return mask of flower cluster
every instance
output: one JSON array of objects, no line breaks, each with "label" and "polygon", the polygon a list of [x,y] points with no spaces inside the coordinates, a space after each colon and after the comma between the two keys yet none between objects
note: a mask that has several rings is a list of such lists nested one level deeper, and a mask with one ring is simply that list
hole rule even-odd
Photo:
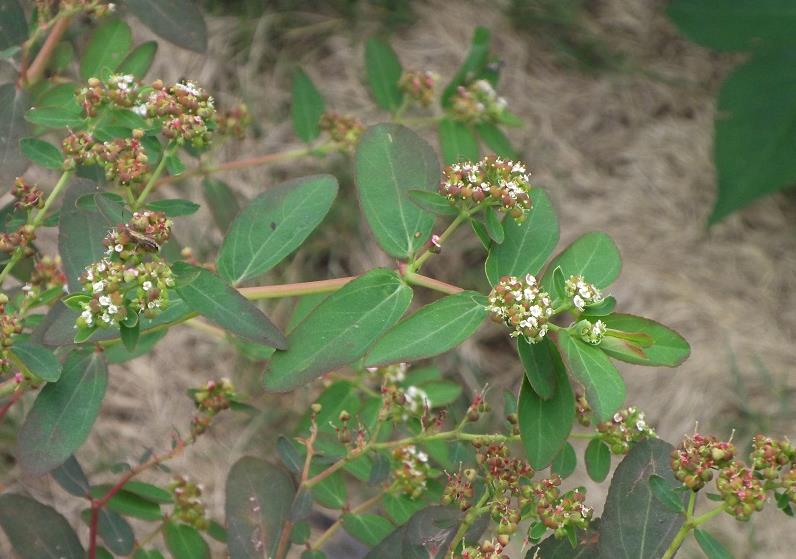
[{"label": "flower cluster", "polygon": [[597,320],[593,323],[588,320],[582,320],[576,325],[577,333],[583,341],[591,345],[599,345],[605,335],[607,328],[606,324],[601,320]]},{"label": "flower cluster", "polygon": [[576,275],[572,275],[565,282],[564,288],[567,296],[571,300],[573,305],[580,311],[591,305],[601,302],[603,300],[603,296],[600,290],[592,284],[587,283],[582,276]]},{"label": "flower cluster", "polygon": [[788,440],[778,440],[759,434],[753,438],[752,445],[752,451],[750,454],[750,464],[754,470],[760,472],[765,479],[771,480],[776,478],[784,466],[796,463],[796,450]]},{"label": "flower cluster", "polygon": [[528,501],[535,503],[535,510],[540,522],[549,529],[553,531],[554,536],[558,538],[564,537],[570,527],[582,529],[587,528],[593,513],[592,509],[584,504],[586,494],[576,489],[561,496],[560,492],[561,478],[555,474],[552,478],[539,481],[523,488],[524,498]]},{"label": "flower cluster", "polygon": [[240,139],[245,138],[246,130],[252,123],[252,118],[245,104],[241,103],[216,115],[216,133],[221,136],[228,136]]},{"label": "flower cluster", "polygon": [[398,84],[401,89],[408,98],[425,107],[429,106],[433,102],[434,96],[434,89],[437,77],[433,72],[427,71],[405,71],[401,77]]},{"label": "flower cluster", "polygon": [[713,469],[720,469],[730,465],[736,453],[734,445],[730,442],[720,441],[715,437],[695,434],[691,437],[686,437],[680,447],[671,453],[671,466],[677,479],[691,490],[697,491],[713,478]]},{"label": "flower cluster", "polygon": [[576,418],[579,424],[585,427],[591,426],[592,409],[583,392],[579,390],[576,393]]},{"label": "flower cluster", "polygon": [[405,379],[408,366],[405,362],[380,368],[372,368],[371,371],[380,374],[382,379],[381,391],[385,416],[397,421],[405,421],[410,417],[418,417],[425,418],[430,410],[431,403],[426,392],[421,388],[413,385],[405,386],[401,384]]},{"label": "flower cluster", "polygon": [[110,13],[114,12],[116,7],[114,3],[109,3],[102,0],[34,0],[36,15],[36,21],[41,25],[46,24],[59,14],[66,15],[70,15],[81,12],[89,16],[98,17],[102,17]]},{"label": "flower cluster", "polygon": [[15,207],[19,209],[24,209],[29,210],[35,208],[40,209],[44,206],[45,200],[44,192],[35,185],[27,183],[22,177],[18,177],[12,190],[11,193],[15,200]]},{"label": "flower cluster", "polygon": [[495,156],[487,156],[480,161],[456,163],[445,168],[439,188],[440,193],[449,199],[452,205],[462,204],[466,209],[471,206],[486,205],[496,206],[519,222],[524,220],[532,205],[530,194],[531,187],[529,177],[523,164]]},{"label": "flower cluster", "polygon": [[66,157],[64,163],[65,169],[72,169],[77,165],[100,165],[104,168],[106,179],[118,181],[121,186],[128,186],[145,182],[149,176],[150,170],[146,153],[141,140],[143,132],[134,129],[132,138],[118,138],[104,142],[99,142],[90,134],[86,132],[70,133],[63,141],[63,149]]},{"label": "flower cluster", "polygon": [[451,474],[446,472],[447,478],[447,483],[443,491],[441,502],[444,505],[456,504],[462,511],[467,511],[472,505],[472,500],[474,493],[473,485],[472,483],[476,476],[476,471],[471,468]]},{"label": "flower cluster", "polygon": [[136,263],[140,261],[143,255],[150,253],[156,253],[162,245],[170,238],[172,222],[164,213],[155,211],[146,210],[134,213],[129,223],[118,226],[107,234],[103,242],[106,249],[106,256],[110,257],[114,256],[123,262]]},{"label": "flower cluster", "polygon": [[616,412],[611,421],[597,425],[598,437],[607,444],[613,454],[626,454],[630,449],[632,444],[651,438],[657,438],[656,432],[648,424],[644,413],[634,406]]},{"label": "flower cluster", "polygon": [[506,545],[500,542],[501,537],[482,541],[479,545],[473,546],[465,545],[460,554],[455,556],[455,559],[509,559],[508,555],[503,554]]},{"label": "flower cluster", "polygon": [[77,100],[87,117],[94,117],[98,115],[100,109],[108,104],[123,108],[132,108],[138,100],[140,87],[134,76],[127,74],[113,74],[104,81],[94,77],[88,79],[87,86],[77,90]]},{"label": "flower cluster", "polygon": [[15,231],[0,234],[0,252],[6,253],[10,253],[21,247],[24,249],[24,255],[28,256],[34,253],[33,249],[29,245],[31,241],[35,239],[35,230],[33,226],[28,224],[23,224]]},{"label": "flower cluster", "polygon": [[191,426],[192,430],[192,436],[195,438],[207,431],[213,418],[220,412],[229,408],[232,402],[236,397],[235,387],[228,378],[222,378],[219,380],[210,380],[202,387],[191,392],[195,406],[199,413],[192,418]]},{"label": "flower cluster", "polygon": [[472,444],[476,450],[476,461],[484,472],[485,479],[495,487],[497,491],[519,494],[520,480],[524,478],[529,479],[533,477],[534,471],[527,461],[511,457],[508,447],[502,443],[481,444],[478,440]]},{"label": "flower cluster", "polygon": [[333,112],[325,112],[321,117],[319,123],[320,129],[328,134],[332,141],[348,148],[353,149],[357,144],[364,130],[364,126],[358,118]]},{"label": "flower cluster", "polygon": [[466,86],[459,86],[451,101],[452,105],[451,109],[453,116],[459,120],[469,123],[495,123],[501,120],[506,110],[507,104],[505,99],[498,96],[490,82],[483,80],[477,80]]},{"label": "flower cluster", "polygon": [[393,452],[393,459],[398,463],[397,467],[393,470],[394,486],[397,490],[413,499],[419,498],[427,490],[427,481],[432,473],[427,454],[411,445],[396,448]]},{"label": "flower cluster", "polygon": [[23,329],[23,322],[21,317],[16,313],[6,314],[6,310],[5,306],[8,302],[8,296],[0,292],[0,374],[8,372],[11,364],[9,357],[9,351],[17,335],[21,334]]},{"label": "flower cluster", "polygon": [[548,322],[553,313],[550,296],[545,292],[540,290],[536,278],[529,274],[523,279],[512,276],[503,276],[490,294],[488,300],[488,309],[492,314],[494,320],[505,323],[511,330],[511,337],[524,336],[529,342],[534,343],[541,341],[547,333],[549,326]]},{"label": "flower cluster", "polygon": [[171,517],[191,526],[199,530],[205,530],[208,526],[208,522],[205,516],[205,506],[201,500],[202,490],[201,486],[188,480],[185,477],[179,476],[169,483],[168,488],[174,498],[174,507]]},{"label": "flower cluster", "polygon": [[748,520],[753,512],[763,510],[766,500],[766,493],[761,480],[756,478],[753,471],[738,461],[734,461],[721,470],[716,481],[716,487],[727,505],[727,512],[740,520]]},{"label": "flower cluster", "polygon": [[182,81],[170,86],[164,85],[162,81],[158,80],[152,84],[150,92],[142,97],[133,109],[136,113],[147,118],[161,119],[161,134],[180,145],[188,143],[197,148],[205,147],[210,141],[211,131],[215,126],[216,113],[213,98],[202,88],[192,81]]},{"label": "flower cluster", "polygon": [[27,297],[35,298],[47,291],[64,288],[66,284],[66,277],[62,269],[61,260],[60,256],[53,257],[47,256],[43,256],[34,262],[34,267],[29,280],[22,288]]}]

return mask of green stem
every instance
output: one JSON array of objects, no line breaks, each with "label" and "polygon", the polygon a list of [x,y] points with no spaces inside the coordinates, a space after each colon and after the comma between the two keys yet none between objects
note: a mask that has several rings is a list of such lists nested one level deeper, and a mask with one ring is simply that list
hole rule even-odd
[{"label": "green stem", "polygon": [[169,157],[174,154],[178,146],[176,143],[169,143],[163,151],[160,161],[152,173],[144,188],[139,196],[136,200],[131,209],[135,211],[141,207],[150,193],[157,183],[158,179],[165,169],[166,163]]},{"label": "green stem", "polygon": [[680,547],[687,536],[696,528],[712,519],[726,510],[726,504],[721,505],[700,516],[694,517],[693,513],[696,501],[696,493],[693,491],[690,497],[686,514],[686,520],[680,529],[677,533],[661,559],[672,559]]},{"label": "green stem", "polygon": [[475,507],[468,511],[458,529],[448,549],[448,554],[452,559],[455,555],[455,551],[464,538],[467,532],[475,521],[486,511],[485,505],[488,500],[490,495],[488,488],[485,488],[484,494],[481,497]]},{"label": "green stem", "polygon": [[[310,544],[309,549],[318,550],[337,532],[342,525],[343,521],[343,515],[341,515],[329,528],[318,537],[314,543]],[[377,504],[383,496],[386,491],[382,491],[375,495],[349,511],[352,514],[361,514]]]},{"label": "green stem", "polygon": [[[460,225],[470,217],[469,213],[465,212],[461,212],[456,217],[443,232],[438,238],[438,242],[441,246],[447,240]],[[434,254],[431,250],[431,247],[427,247],[423,253],[409,265],[409,273],[417,272],[428,259]]]},{"label": "green stem", "polygon": [[[74,171],[64,171],[53,189],[48,196],[42,208],[35,213],[35,215],[29,217],[26,225],[31,226],[34,231],[39,227],[44,220],[49,209],[68,183]],[[21,246],[16,248],[13,254],[8,262],[0,273],[0,286],[2,284],[16,265],[24,257],[24,247]]]},{"label": "green stem", "polygon": [[412,272],[406,271],[403,276],[407,283],[428,288],[437,291],[448,294],[455,294],[464,290],[462,288],[425,276]]}]

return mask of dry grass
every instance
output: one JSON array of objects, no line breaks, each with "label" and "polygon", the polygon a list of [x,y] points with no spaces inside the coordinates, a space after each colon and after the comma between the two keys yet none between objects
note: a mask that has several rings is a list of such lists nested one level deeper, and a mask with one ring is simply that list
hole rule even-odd
[{"label": "dry grass", "polygon": [[[614,49],[627,53],[635,71],[588,76],[567,71],[532,36],[507,29],[504,17],[485,3],[418,2],[420,21],[391,40],[406,67],[432,69],[447,77],[461,60],[475,21],[494,30],[496,51],[507,62],[500,90],[527,125],[511,134],[534,174],[536,184],[548,190],[559,212],[562,225],[562,246],[586,231],[603,230],[615,237],[625,260],[624,274],[611,289],[625,311],[656,318],[679,330],[693,344],[692,358],[676,371],[623,366],[631,401],[646,410],[662,437],[673,442],[698,424],[726,429],[738,420],[729,367],[730,351],[739,356],[760,408],[770,406],[771,390],[747,364],[755,354],[792,389],[796,261],[795,204],[783,195],[772,196],[707,231],[704,226],[715,193],[711,152],[714,93],[732,63],[681,40],[665,19],[660,1],[604,0],[595,10],[593,27]],[[212,19],[210,55],[206,58],[181,52],[161,59],[151,75],[196,78],[224,100],[243,95],[262,125],[262,135],[227,150],[230,158],[277,151],[294,143],[287,116],[287,88],[290,65],[297,61],[306,67],[335,110],[355,112],[372,124],[385,116],[375,110],[362,86],[361,46],[345,33],[324,35],[322,41],[300,31],[282,34],[277,48],[273,22],[266,17],[258,23],[249,56],[230,50],[228,37],[237,27],[236,19]],[[243,385],[257,392],[257,371],[233,367],[233,353],[204,334],[181,330],[170,333],[151,355],[112,370],[111,388],[92,437],[78,455],[86,465],[133,459],[147,447],[164,448],[174,427],[184,428],[192,412],[183,390],[215,375],[233,375]],[[242,430],[240,420],[229,419],[173,466],[205,484],[208,504],[217,518],[223,513],[223,482],[230,463],[246,451],[266,455],[285,418],[284,408],[301,407],[311,395],[301,390],[294,398],[262,398],[264,413]],[[344,208],[334,226],[313,237],[314,249],[302,253],[284,272],[285,279],[298,279],[302,269],[316,270],[319,277],[341,275],[388,263]],[[470,388],[487,379],[492,385],[512,387],[521,372],[500,332],[486,327],[448,362]],[[726,518],[713,531],[729,538],[737,557],[791,558],[796,536],[785,528],[783,515],[771,510],[747,529]],[[463,237],[427,270],[453,281],[472,284],[480,266],[476,243]],[[224,177],[247,197],[282,177],[307,174],[328,166],[313,162],[263,170],[249,170]],[[74,517],[80,506],[47,480],[32,481],[33,493]],[[180,238],[203,252],[219,236],[202,220],[193,220]],[[352,201],[347,164],[338,162],[334,170],[343,172],[344,200]],[[606,488],[590,487],[591,501],[600,502]],[[772,427],[778,435],[794,431],[792,423]],[[317,18],[317,29],[337,26]],[[178,191],[196,197],[195,185]]]}]

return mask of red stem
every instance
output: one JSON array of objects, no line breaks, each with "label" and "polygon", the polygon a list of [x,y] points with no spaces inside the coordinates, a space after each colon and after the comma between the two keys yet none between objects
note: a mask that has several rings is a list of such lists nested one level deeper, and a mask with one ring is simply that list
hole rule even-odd
[{"label": "red stem", "polygon": [[13,405],[21,398],[24,392],[23,390],[16,390],[10,397],[7,403],[0,410],[0,421],[2,421],[5,416]]},{"label": "red stem", "polygon": [[58,20],[53,26],[48,36],[33,62],[24,74],[20,75],[20,82],[32,85],[39,81],[43,75],[47,65],[56,47],[62,36],[68,28],[71,21],[71,16],[66,16]]}]

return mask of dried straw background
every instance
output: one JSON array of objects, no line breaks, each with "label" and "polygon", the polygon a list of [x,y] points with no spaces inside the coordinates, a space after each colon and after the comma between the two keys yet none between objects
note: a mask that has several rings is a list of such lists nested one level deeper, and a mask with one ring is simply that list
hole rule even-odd
[{"label": "dried straw background", "polygon": [[[549,48],[528,34],[518,34],[489,2],[436,2],[416,3],[420,21],[391,40],[405,67],[436,70],[446,79],[461,60],[475,22],[493,29],[495,50],[506,63],[500,91],[527,125],[511,132],[536,180],[552,196],[562,223],[561,246],[591,230],[603,230],[615,237],[625,260],[623,275],[611,289],[625,311],[656,318],[676,328],[693,344],[692,358],[675,371],[623,366],[631,401],[644,409],[662,437],[674,443],[698,423],[724,437],[740,418],[729,362],[736,355],[756,409],[773,410],[772,389],[750,365],[757,355],[789,392],[793,385],[796,308],[796,205],[792,196],[773,195],[707,231],[704,226],[714,195],[715,176],[711,158],[715,92],[735,60],[712,54],[681,39],[664,17],[662,1],[605,0],[597,3],[590,26],[612,47],[628,55],[637,71],[586,75],[562,68]],[[185,430],[192,409],[183,391],[209,378],[227,374],[256,394],[263,412],[250,424],[229,417],[171,467],[204,483],[208,505],[216,518],[223,518],[223,483],[230,464],[245,452],[268,456],[277,433],[288,428],[290,413],[312,399],[310,390],[286,397],[260,396],[256,369],[236,367],[232,351],[202,333],[180,328],[159,344],[153,354],[112,370],[110,390],[94,432],[78,456],[101,481],[111,463],[133,459],[147,448],[164,449],[174,428]],[[262,127],[262,136],[225,148],[227,158],[236,158],[283,150],[295,144],[287,111],[290,69],[297,61],[306,68],[335,110],[356,113],[370,124],[382,120],[363,87],[361,44],[345,33],[317,35],[296,31],[278,49],[272,42],[276,18],[259,21],[247,60],[228,44],[238,19],[210,18],[211,46],[207,57],[171,50],[159,59],[149,76],[197,79],[224,102],[243,96]],[[275,281],[307,279],[308,269],[320,280],[390,263],[378,254],[367,232],[358,228],[352,209],[343,207]],[[471,390],[486,381],[497,387],[513,387],[521,372],[501,331],[488,326],[444,363]],[[725,518],[712,531],[731,542],[736,557],[792,558],[796,537],[779,511],[770,510],[747,525]],[[279,179],[325,170],[340,174],[344,192],[337,205],[352,204],[349,162],[339,159],[329,162],[306,162],[228,174],[224,179],[249,198]],[[462,234],[427,270],[453,282],[474,285],[482,257],[471,235]],[[28,482],[33,494],[75,519],[81,506],[47,479]],[[178,224],[178,236],[201,254],[219,238],[206,218]],[[200,198],[197,185],[180,185],[163,194]],[[589,487],[591,503],[601,503],[605,489],[575,478]],[[794,435],[794,424],[781,422],[771,427],[773,434]],[[338,557],[356,557],[360,552],[341,541]],[[285,318],[288,307],[280,305],[272,309],[277,318]],[[339,25],[317,17],[317,30]],[[682,557],[699,557],[699,552],[686,547]],[[150,38],[146,30],[136,29],[139,39]]]}]

